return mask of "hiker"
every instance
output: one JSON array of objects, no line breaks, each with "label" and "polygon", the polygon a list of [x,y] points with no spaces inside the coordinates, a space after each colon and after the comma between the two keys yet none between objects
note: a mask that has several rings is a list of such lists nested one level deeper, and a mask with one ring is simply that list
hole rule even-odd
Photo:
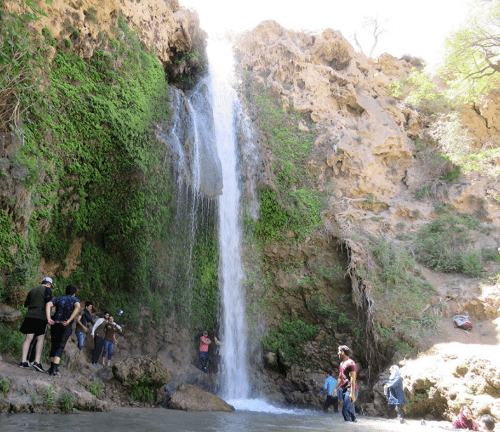
[{"label": "hiker", "polygon": [[[103,318],[97,319],[92,329],[91,335],[94,340],[94,349],[92,353],[92,365],[96,367],[98,366],[99,357],[101,354],[103,348],[105,335],[105,327],[108,322],[109,316],[111,315],[109,311],[105,311]],[[123,329],[116,323],[116,327],[120,332]]]},{"label": "hiker", "polygon": [[492,416],[490,415],[483,415],[481,419],[481,423],[483,424],[483,431],[493,431],[495,427],[495,422]]},{"label": "hiker", "polygon": [[337,380],[332,376],[333,374],[332,369],[325,372],[326,377],[323,388],[321,391],[321,394],[327,394],[322,411],[327,414],[329,406],[333,405],[334,413],[338,413],[338,398],[337,394],[333,395],[333,390],[337,384]]},{"label": "hiker", "polygon": [[93,324],[93,320],[92,318],[91,311],[93,307],[93,303],[88,300],[85,304],[85,308],[81,311],[77,318],[76,333],[78,344],[78,349],[81,351],[83,348],[85,338],[88,331],[89,324]]},{"label": "hiker", "polygon": [[[109,315],[108,321],[105,326],[105,333],[103,349],[102,354],[102,362],[104,367],[106,364],[106,352],[108,355],[107,366],[111,366],[111,359],[113,354],[114,344],[118,345],[118,342],[115,335],[118,328],[117,324],[114,321],[114,317],[111,315]],[[121,328],[119,331],[122,332]]]},{"label": "hiker", "polygon": [[341,360],[339,368],[339,374],[338,381],[332,393],[332,394],[336,394],[337,390],[339,390],[339,399],[343,400],[342,413],[345,421],[350,422],[357,422],[355,415],[355,406],[354,404],[358,396],[358,389],[356,381],[357,371],[357,367],[354,361],[350,357],[350,348],[344,345],[338,347],[338,354]]},{"label": "hiker", "polygon": [[208,351],[211,341],[208,337],[208,331],[204,331],[202,336],[200,338],[200,352],[201,370],[206,373],[207,373],[207,369],[206,365],[208,357]]},{"label": "hiker", "polygon": [[217,366],[217,370],[220,374],[222,372],[223,362],[224,349],[224,345],[214,334],[214,341],[216,345],[215,355],[215,359]]},{"label": "hiker", "polygon": [[[34,288],[29,292],[23,305],[29,309],[22,324],[19,331],[27,336],[23,343],[21,360],[19,368],[29,368],[28,355],[28,350],[35,350],[35,358],[32,367],[41,372],[45,372],[41,363],[41,357],[47,324],[48,323],[45,311],[46,304],[52,300],[52,294],[53,280],[49,277],[45,277],[42,281],[41,285]],[[36,337],[36,348],[31,343]]]},{"label": "hiker", "polygon": [[460,410],[459,414],[453,422],[452,426],[458,429],[462,429],[473,430],[478,431],[479,429],[478,425],[473,421],[473,417],[472,412],[469,406],[463,405]]},{"label": "hiker", "polygon": [[404,423],[403,412],[403,405],[407,404],[403,388],[403,381],[401,377],[400,378],[399,366],[393,364],[390,368],[390,375],[389,380],[383,380],[384,388],[384,393],[388,401],[388,405],[396,405],[397,417],[400,423]]},{"label": "hiker", "polygon": [[[47,373],[52,376],[58,374],[57,370],[66,344],[72,332],[72,322],[80,310],[80,303],[76,295],[77,288],[72,285],[67,285],[64,296],[60,296],[46,304],[46,314],[48,322],[51,326],[51,349],[50,353],[51,361],[51,365]],[[51,318],[50,314],[52,307],[55,307],[55,313]]]}]

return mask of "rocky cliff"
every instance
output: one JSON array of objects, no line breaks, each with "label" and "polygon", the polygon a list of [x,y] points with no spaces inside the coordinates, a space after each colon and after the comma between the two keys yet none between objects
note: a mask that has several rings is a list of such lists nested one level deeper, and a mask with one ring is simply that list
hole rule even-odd
[{"label": "rocky cliff", "polygon": [[[469,402],[480,412],[493,412],[498,418],[499,402],[496,394],[498,367],[493,351],[498,348],[498,333],[495,327],[499,317],[498,250],[500,240],[498,179],[481,172],[457,174],[457,167],[442,157],[425,134],[431,119],[392,96],[391,83],[404,77],[414,67],[422,67],[420,59],[397,59],[385,54],[374,60],[356,52],[338,31],[330,30],[317,34],[290,31],[269,20],[237,39],[242,96],[256,128],[260,131],[263,173],[259,179],[261,208],[254,232],[263,246],[262,268],[268,279],[259,286],[268,302],[267,322],[273,339],[265,343],[268,373],[275,384],[271,388],[291,403],[301,406],[319,405],[316,391],[322,384],[322,367],[337,366],[336,346],[344,343],[352,347],[360,364],[361,404],[368,413],[385,415],[386,403],[379,385],[392,361],[404,366],[409,415],[451,419],[462,403]],[[474,130],[476,146],[498,146],[498,122],[491,116],[499,105],[495,92],[474,107],[463,107],[462,115],[469,132]],[[301,361],[290,362],[285,352],[290,346],[279,341],[291,324],[300,321],[317,327],[307,336],[305,330]],[[473,333],[465,335],[453,328],[452,317],[456,314],[468,314],[475,323]],[[268,213],[272,203],[273,212],[283,212],[292,220],[296,211],[302,215],[301,223],[282,225]],[[323,205],[316,214],[321,220],[305,235],[309,216],[315,212],[311,196],[319,197]],[[465,365],[468,374],[456,372],[448,358]],[[274,236],[266,236],[266,224],[279,225]],[[338,278],[321,271],[326,268],[338,268]],[[464,265],[450,265],[451,261],[470,263],[476,270]],[[289,155],[309,143],[302,155]],[[433,367],[425,363],[431,355]],[[289,144],[295,138],[295,149]],[[356,307],[357,318],[350,307]],[[361,332],[354,322],[362,324]],[[353,294],[345,304],[346,295]]]},{"label": "rocky cliff", "polygon": [[[498,260],[500,193],[498,181],[478,172],[458,173],[453,164],[440,158],[425,134],[429,119],[391,95],[390,84],[421,63],[416,59],[396,59],[386,54],[375,60],[356,53],[338,31],[330,30],[317,34],[287,31],[275,22],[266,22],[237,39],[237,54],[241,84],[238,89],[255,132],[260,165],[241,157],[242,179],[258,184],[257,202],[247,187],[243,196],[244,252],[249,311],[257,348],[264,345],[263,359],[256,348],[251,357],[254,367],[268,376],[261,386],[275,400],[300,407],[319,408],[324,369],[337,368],[336,345],[349,344],[360,369],[361,405],[368,414],[384,414],[385,404],[378,385],[391,361],[401,364],[410,403],[408,415],[450,419],[461,402],[472,402],[477,412],[491,412],[499,419],[497,367],[492,354],[498,343],[494,322],[499,316]],[[27,290],[43,275],[55,276],[59,284],[76,283],[83,300],[94,298],[100,309],[125,307],[125,327],[130,329],[115,356],[118,363],[132,355],[158,353],[176,384],[187,378],[205,389],[215,389],[215,376],[205,377],[194,369],[196,331],[217,327],[217,258],[215,208],[208,197],[191,203],[208,223],[197,227],[199,241],[193,249],[196,263],[193,291],[187,292],[181,272],[185,221],[176,211],[176,177],[166,160],[161,130],[172,126],[166,81],[186,90],[192,86],[205,66],[203,36],[195,13],[182,9],[176,1],[133,1],[63,3],[56,1],[46,7],[47,16],[30,23],[29,31],[43,54],[39,64],[44,73],[38,85],[44,98],[29,100],[34,108],[18,117],[14,108],[7,116],[27,131],[20,141],[9,132],[2,135],[0,187],[2,191],[2,301],[8,303],[1,328],[4,336],[12,331],[7,322],[21,305]],[[463,111],[462,116],[476,136],[476,147],[498,145],[497,102],[493,97]],[[103,381],[109,394],[115,394],[115,382],[109,371],[91,371],[72,346],[65,366],[83,368],[92,379]],[[452,327],[451,316],[465,312],[474,320],[474,332],[464,334]],[[17,11],[18,2],[4,2],[3,11]],[[7,338],[10,350],[21,342]],[[81,404],[95,401],[85,392]],[[15,410],[30,409],[29,399]],[[12,368],[17,360],[3,355]],[[2,15],[4,27],[11,21]]]}]

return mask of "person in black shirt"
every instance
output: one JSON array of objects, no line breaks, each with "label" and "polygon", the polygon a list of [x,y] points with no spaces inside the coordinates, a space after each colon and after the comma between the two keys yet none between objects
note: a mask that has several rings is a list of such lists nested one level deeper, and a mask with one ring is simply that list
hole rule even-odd
[{"label": "person in black shirt", "polygon": [[76,330],[76,334],[78,341],[78,349],[81,351],[83,347],[85,338],[88,331],[89,324],[93,324],[94,323],[91,315],[91,311],[93,307],[93,303],[89,301],[86,301],[84,310],[78,315],[77,319]]},{"label": "person in black shirt", "polygon": [[[72,321],[78,313],[80,309],[80,301],[75,297],[77,288],[71,284],[66,287],[66,295],[58,297],[53,301],[46,304],[46,314],[48,322],[51,326],[51,341],[52,343],[50,355],[51,359],[51,366],[48,372],[51,376],[57,374],[57,369],[66,343],[72,332]],[[55,307],[55,312],[53,316],[50,316],[51,307]]]},{"label": "person in black shirt", "polygon": [[44,312],[46,304],[52,300],[52,292],[53,280],[49,277],[45,277],[42,281],[41,285],[31,290],[25,300],[24,306],[28,308],[24,321],[20,328],[20,332],[26,335],[25,341],[22,346],[22,354],[20,368],[29,368],[30,366],[27,360],[28,352],[33,339],[36,338],[36,345],[35,358],[32,366],[38,371],[45,372],[41,364],[41,357],[47,324],[47,320]]}]

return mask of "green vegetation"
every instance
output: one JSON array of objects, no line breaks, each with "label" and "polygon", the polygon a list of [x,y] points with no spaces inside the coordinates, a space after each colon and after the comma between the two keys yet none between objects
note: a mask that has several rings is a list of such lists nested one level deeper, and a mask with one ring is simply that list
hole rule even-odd
[{"label": "green vegetation", "polygon": [[306,323],[300,319],[293,319],[287,316],[285,316],[280,319],[279,327],[272,329],[263,337],[262,341],[264,349],[278,353],[282,363],[294,362],[295,364],[300,363],[304,360],[304,345],[308,340],[313,339],[317,336],[318,330],[316,325]]},{"label": "green vegetation", "polygon": [[286,231],[291,230],[301,239],[311,235],[312,231],[321,225],[321,212],[324,206],[323,197],[314,187],[315,181],[314,176],[309,173],[306,162],[313,148],[314,133],[301,131],[298,127],[301,116],[291,110],[287,111],[283,108],[281,100],[272,98],[269,88],[260,86],[247,75],[247,98],[259,108],[259,125],[273,154],[272,167],[276,177],[277,190],[271,190],[265,187],[259,190],[260,211],[255,233],[266,243],[272,240],[282,240],[286,238]]},{"label": "green vegetation", "polygon": [[387,345],[396,350],[409,351],[413,342],[428,331],[434,331],[439,316],[435,314],[429,306],[433,304],[433,296],[437,291],[421,277],[417,264],[408,250],[404,247],[381,238],[369,237],[370,251],[377,265],[370,281],[374,289],[373,295],[376,305],[376,318],[378,331]]},{"label": "green vegetation", "polygon": [[26,336],[18,331],[6,326],[0,326],[0,352],[10,352],[13,356],[18,357],[21,355],[21,347],[25,337]]},{"label": "green vegetation", "polygon": [[[354,308],[351,297],[344,305],[338,304],[338,299],[332,299],[332,292],[346,285],[345,272],[335,251],[329,266],[307,259],[300,253],[295,254],[294,250],[308,251],[306,255],[315,255],[317,250],[327,246],[314,246],[314,239],[322,240],[318,229],[323,225],[322,212],[325,207],[325,196],[317,190],[317,175],[311,170],[309,162],[314,159],[315,124],[306,117],[294,112],[293,108],[284,109],[281,99],[273,96],[271,90],[253,79],[249,71],[244,82],[247,98],[259,110],[258,123],[271,157],[268,166],[273,175],[272,184],[258,187],[257,194],[259,204],[257,220],[250,216],[249,203],[245,202],[243,215],[245,254],[244,258],[249,321],[254,326],[250,329],[258,334],[259,313],[269,325],[268,331],[261,339],[263,348],[277,354],[279,367],[287,367],[291,364],[308,365],[311,361],[304,345],[315,338],[324,329],[329,336],[322,338],[322,344],[336,344],[331,331],[336,328],[355,336],[358,353],[362,357],[364,333],[353,318]],[[262,252],[270,245],[290,252],[279,259],[269,257]],[[299,123],[306,123],[308,131],[299,128]],[[279,278],[284,278],[285,289],[279,282]],[[289,315],[291,308],[296,313]],[[259,74],[266,79],[266,73]]]},{"label": "green vegetation", "polygon": [[87,386],[88,391],[98,398],[99,399],[103,398],[101,392],[103,388],[103,383],[99,381],[93,381],[92,383]]},{"label": "green vegetation", "polygon": [[495,161],[500,155],[500,148],[493,145],[473,146],[473,141],[459,115],[460,110],[466,106],[479,101],[481,97],[498,88],[500,81],[500,69],[498,65],[498,49],[500,45],[500,35],[498,31],[498,21],[500,17],[500,5],[496,2],[485,2],[477,1],[472,4],[468,21],[457,31],[448,38],[444,65],[437,71],[432,74],[425,69],[415,69],[403,80],[392,84],[393,95],[404,100],[409,106],[432,117],[428,133],[437,144],[435,152],[453,163],[456,169],[462,172],[479,171],[496,178],[500,173],[500,169]]},{"label": "green vegetation", "polygon": [[74,395],[66,393],[63,393],[59,399],[59,405],[61,409],[69,411],[73,409],[74,407]]},{"label": "green vegetation", "polygon": [[130,398],[137,401],[144,402],[152,402],[156,399],[157,389],[156,389],[150,385],[152,381],[150,377],[144,376],[142,378],[135,382],[130,392]]},{"label": "green vegetation", "polygon": [[54,391],[54,387],[52,386],[47,386],[44,390],[43,395],[43,399],[45,403],[50,410],[54,410],[56,407],[56,395]]},{"label": "green vegetation", "polygon": [[486,250],[480,251],[473,249],[473,231],[480,231],[485,229],[477,218],[467,215],[444,213],[436,220],[420,227],[416,241],[416,258],[425,265],[437,271],[444,272],[458,272],[477,277],[481,276],[483,262],[487,259],[495,259],[497,255]]},{"label": "green vegetation", "polygon": [[5,396],[8,392],[10,388],[10,382],[8,378],[1,378],[0,381],[0,397],[5,397]]},{"label": "green vegetation", "polygon": [[[83,301],[91,298],[100,309],[125,310],[122,320],[136,328],[141,320],[140,306],[149,307],[151,320],[144,319],[144,329],[175,311],[182,324],[194,329],[214,327],[218,301],[218,249],[214,211],[199,220],[193,254],[192,284],[176,277],[186,237],[175,231],[176,205],[175,199],[176,189],[169,165],[165,161],[165,144],[155,136],[155,126],[168,118],[168,86],[163,68],[153,53],[143,47],[135,31],[129,29],[124,18],[119,15],[111,34],[100,33],[93,56],[84,60],[71,51],[79,30],[67,23],[60,40],[54,39],[47,27],[38,36],[29,30],[29,23],[43,13],[31,0],[19,3],[26,9],[19,16],[0,9],[0,100],[7,108],[0,112],[0,131],[14,131],[23,144],[10,160],[10,168],[23,173],[18,180],[31,195],[32,210],[28,224],[27,237],[15,232],[13,221],[26,213],[6,198],[0,201],[0,268],[6,275],[7,284],[0,289],[0,299],[20,308],[23,293],[39,283],[38,266],[41,258],[65,268],[69,250],[75,242],[83,243],[78,266],[67,278],[60,276],[54,281],[61,290],[70,282],[79,288],[77,296]],[[4,337],[4,327],[0,325],[0,350],[12,350],[20,346],[18,339]],[[57,50],[51,64],[46,63],[48,50]],[[96,10],[88,9],[87,18],[96,20]],[[198,53],[188,53],[185,58],[198,57]]]}]

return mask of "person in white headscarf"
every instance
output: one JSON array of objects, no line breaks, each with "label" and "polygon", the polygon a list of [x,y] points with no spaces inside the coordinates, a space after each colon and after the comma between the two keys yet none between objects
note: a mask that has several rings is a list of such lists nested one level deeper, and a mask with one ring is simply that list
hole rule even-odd
[{"label": "person in white headscarf", "polygon": [[407,404],[405,396],[403,389],[403,381],[400,375],[399,366],[393,364],[390,368],[390,375],[389,380],[383,380],[384,388],[384,392],[388,400],[388,405],[396,405],[397,417],[400,423],[404,423],[403,412],[403,408],[402,406]]}]

